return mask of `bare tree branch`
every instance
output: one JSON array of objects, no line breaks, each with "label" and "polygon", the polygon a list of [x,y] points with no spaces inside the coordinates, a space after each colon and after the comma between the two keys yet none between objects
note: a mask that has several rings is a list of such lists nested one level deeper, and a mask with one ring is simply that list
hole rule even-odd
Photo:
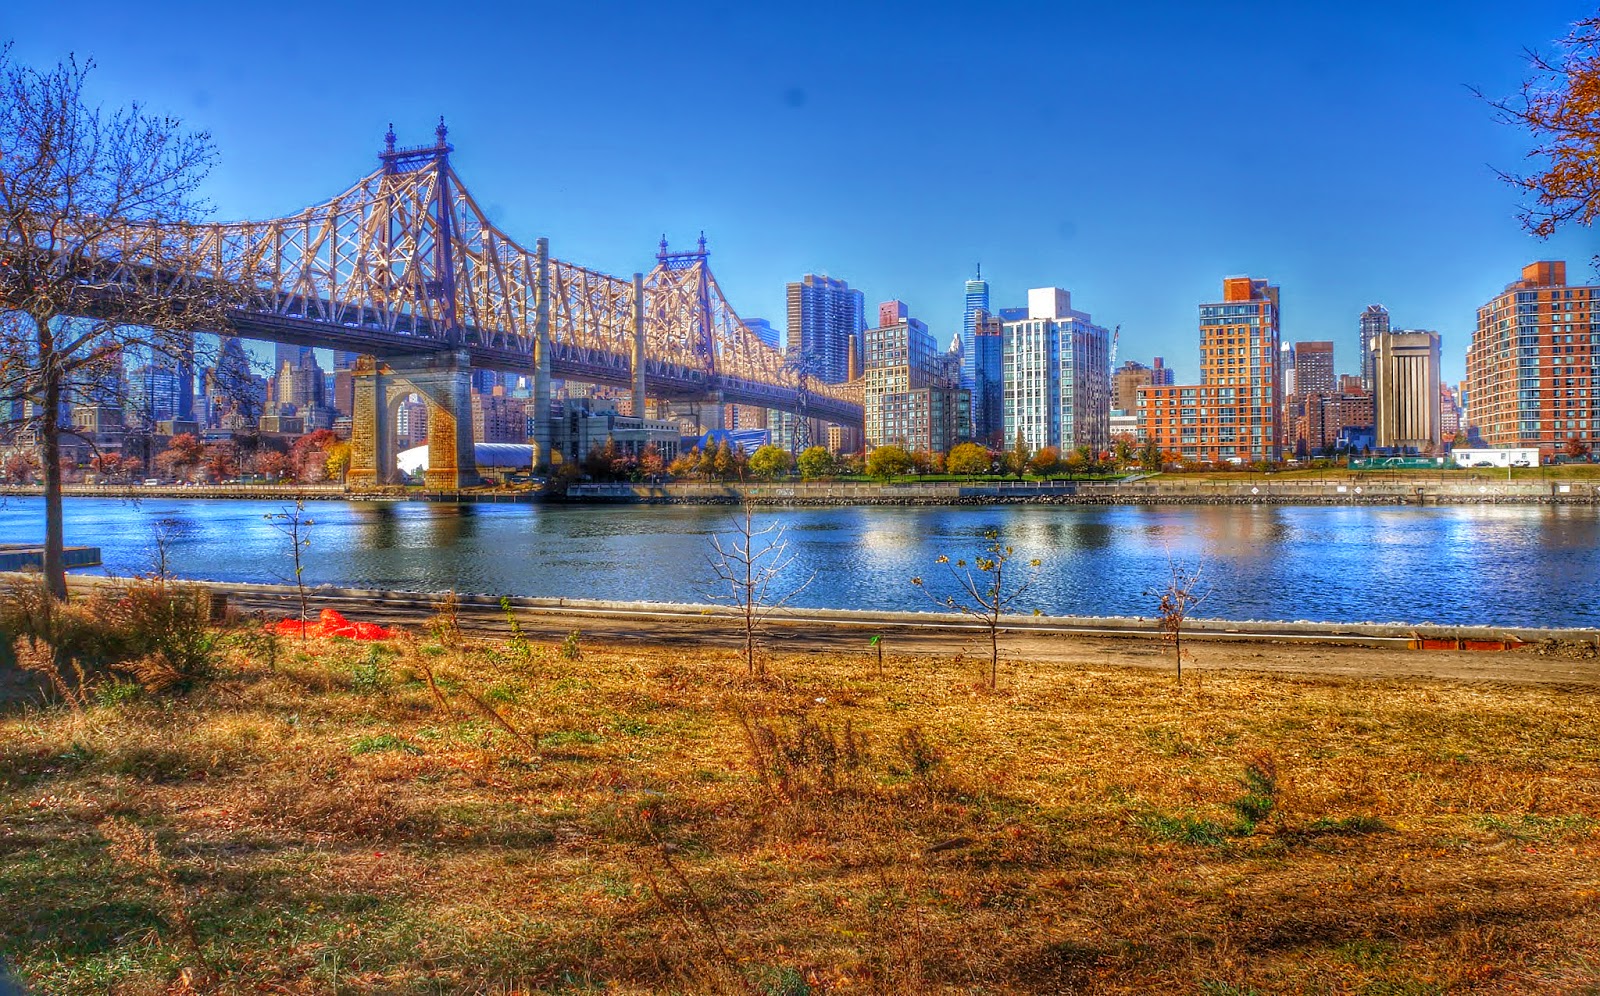
[{"label": "bare tree branch", "polygon": [[61,502],[63,415],[75,404],[109,399],[126,359],[134,353],[173,364],[192,379],[198,345],[194,333],[227,331],[227,310],[243,297],[246,281],[205,271],[190,251],[193,221],[206,207],[197,194],[217,156],[208,133],[185,131],[178,119],[151,114],[137,103],[109,113],[87,102],[83,85],[94,64],[70,58],[42,71],[15,62],[10,45],[0,48],[0,398],[8,402],[0,417],[12,434],[26,432],[37,441],[46,499],[45,576],[55,597],[65,598]]}]

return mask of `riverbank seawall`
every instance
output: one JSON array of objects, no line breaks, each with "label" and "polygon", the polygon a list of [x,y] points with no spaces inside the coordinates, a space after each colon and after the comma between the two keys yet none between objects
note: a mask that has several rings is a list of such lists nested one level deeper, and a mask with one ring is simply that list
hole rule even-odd
[{"label": "riverbank seawall", "polygon": [[[837,482],[635,484],[629,483],[575,484],[563,494],[494,490],[432,492],[397,488],[352,493],[337,485],[195,485],[191,486],[69,485],[62,492],[68,497],[171,499],[413,501],[421,502],[682,505],[835,506],[938,506],[1032,504],[1077,505],[1298,505],[1434,506],[1457,505],[1600,505],[1600,481],[1588,479],[1523,481],[1378,479],[1201,481],[1175,476],[1120,482],[893,483]],[[0,486],[0,497],[39,497],[43,492],[38,485]]]},{"label": "riverbank seawall", "polygon": [[[644,638],[740,637],[741,611],[733,605],[540,597],[523,597],[343,588],[326,585],[305,589],[311,617],[324,608],[336,608],[354,619],[400,625],[419,625],[433,618],[448,601],[460,627],[510,636],[509,616],[527,628],[545,621],[553,632],[602,624]],[[1184,641],[1303,643],[1399,649],[1495,649],[1548,642],[1600,646],[1600,630],[1574,627],[1519,627],[1390,622],[1340,622],[1198,619],[1184,622]],[[950,612],[801,608],[785,608],[771,613],[764,628],[795,631],[866,648],[873,635],[917,632],[932,636],[971,636],[986,633],[986,623],[970,616]],[[1165,641],[1160,619],[1149,617],[1017,615],[1003,617],[1001,627],[1006,633],[1065,637],[1120,638]],[[293,585],[198,582],[232,612],[291,618],[300,612],[299,591]],[[85,593],[96,586],[121,583],[115,578],[78,574],[68,578],[71,590]]]},{"label": "riverbank seawall", "polygon": [[1586,480],[1555,480],[1527,482],[1377,480],[1373,481],[1188,481],[1178,477],[1125,482],[1027,482],[994,484],[924,483],[890,484],[814,482],[773,484],[585,484],[572,486],[565,495],[550,500],[569,503],[672,504],[736,504],[816,506],[841,505],[982,505],[1007,504],[1117,505],[1432,505],[1518,504],[1535,505],[1600,505],[1600,484]]},{"label": "riverbank seawall", "polygon": [[[541,499],[536,492],[504,490],[470,490],[443,492],[427,492],[416,489],[389,488],[373,491],[352,492],[337,484],[303,485],[119,485],[68,485],[63,488],[64,497],[88,497],[130,500],[145,499],[187,499],[309,501],[404,501],[454,503],[530,503]],[[0,485],[0,497],[42,497],[44,488],[37,485]]]}]

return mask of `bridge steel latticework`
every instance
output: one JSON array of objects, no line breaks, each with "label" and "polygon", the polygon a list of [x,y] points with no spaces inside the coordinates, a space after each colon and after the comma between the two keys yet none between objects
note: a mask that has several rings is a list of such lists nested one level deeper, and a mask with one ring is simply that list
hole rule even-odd
[{"label": "bridge steel latticework", "polygon": [[433,145],[397,150],[391,128],[378,168],[335,198],[287,217],[249,222],[124,226],[95,246],[95,256],[156,294],[162,281],[198,277],[221,280],[243,290],[243,303],[229,313],[229,328],[211,331],[285,343],[338,349],[368,356],[357,367],[351,479],[353,484],[381,483],[394,466],[385,451],[386,415],[396,391],[421,393],[429,400],[430,486],[453,487],[474,481],[468,387],[472,367],[528,374],[534,382],[536,466],[549,462],[551,378],[617,386],[658,398],[762,406],[856,427],[862,423],[861,394],[850,386],[804,382],[780,351],[763,344],[730,306],[709,269],[703,236],[696,251],[670,253],[663,238],[654,269],[641,279],[623,279],[552,257],[542,237],[531,251],[492,225],[452,167],[442,119]]}]

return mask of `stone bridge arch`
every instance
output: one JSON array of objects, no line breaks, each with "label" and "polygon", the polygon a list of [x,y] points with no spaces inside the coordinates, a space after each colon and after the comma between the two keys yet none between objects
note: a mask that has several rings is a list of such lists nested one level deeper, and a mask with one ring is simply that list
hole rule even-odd
[{"label": "stone bridge arch", "polygon": [[450,491],[477,484],[471,409],[471,363],[467,351],[451,351],[379,360],[370,356],[361,356],[352,372],[353,408],[350,469],[346,479],[352,491],[389,485],[398,481],[395,413],[400,403],[411,394],[421,395],[428,407],[427,441],[430,461],[423,481],[430,491]]}]

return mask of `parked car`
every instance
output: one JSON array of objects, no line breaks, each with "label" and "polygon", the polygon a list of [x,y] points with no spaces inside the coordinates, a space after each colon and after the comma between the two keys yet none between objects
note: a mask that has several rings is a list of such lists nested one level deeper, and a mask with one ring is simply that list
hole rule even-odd
[{"label": "parked car", "polygon": [[1479,461],[1471,465],[1475,468],[1486,468],[1493,467],[1493,463],[1489,461]]},{"label": "parked car", "polygon": [[1527,460],[1517,460],[1512,462],[1511,466],[1516,467],[1531,467],[1531,463]]}]

